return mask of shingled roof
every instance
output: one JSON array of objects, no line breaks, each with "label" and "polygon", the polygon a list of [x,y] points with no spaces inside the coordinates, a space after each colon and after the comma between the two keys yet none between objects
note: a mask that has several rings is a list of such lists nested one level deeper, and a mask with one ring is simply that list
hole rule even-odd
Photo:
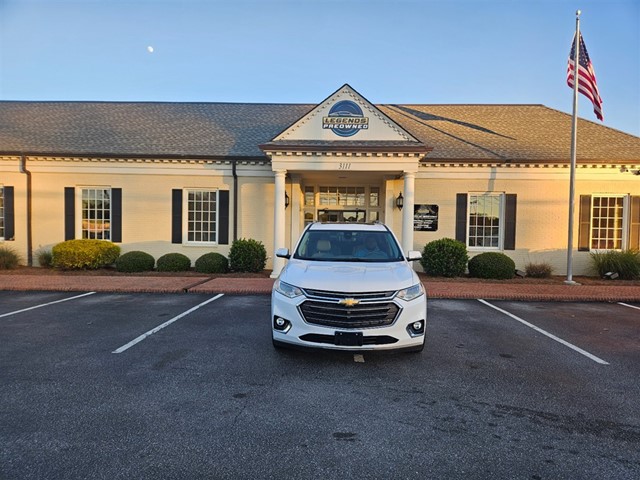
[{"label": "shingled roof", "polygon": [[[0,154],[11,155],[23,153],[49,155],[147,157],[266,158],[258,146],[268,142],[316,106],[311,104],[176,103],[74,102],[34,102],[0,101]],[[571,116],[541,105],[376,105],[386,114],[432,150],[426,160],[448,161],[479,161],[568,162],[570,153]],[[579,120],[578,161],[640,163],[640,138],[585,120]]]}]

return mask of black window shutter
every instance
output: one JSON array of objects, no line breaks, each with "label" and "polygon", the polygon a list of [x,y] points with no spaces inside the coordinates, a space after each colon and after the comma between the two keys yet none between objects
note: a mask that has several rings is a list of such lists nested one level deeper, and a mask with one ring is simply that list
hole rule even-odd
[{"label": "black window shutter", "polygon": [[173,243],[182,244],[182,206],[183,193],[182,189],[172,189],[172,219],[171,223],[172,227],[171,241]]},{"label": "black window shutter", "polygon": [[117,243],[122,243],[122,188],[111,188],[111,241]]},{"label": "black window shutter", "polygon": [[630,237],[629,248],[632,249],[640,250],[640,196],[631,196],[630,209]]},{"label": "black window shutter", "polygon": [[505,217],[505,227],[504,250],[515,250],[516,230],[516,218],[517,194],[506,194]]},{"label": "black window shutter", "polygon": [[75,187],[64,187],[64,220],[65,236],[65,240],[71,240],[75,238]]},{"label": "black window shutter", "polygon": [[467,193],[460,193],[456,195],[456,222],[455,239],[462,242],[466,244],[467,240]]},{"label": "black window shutter", "polygon": [[15,240],[15,232],[14,187],[12,186],[4,186],[4,239],[7,241],[11,241]]},{"label": "black window shutter", "polygon": [[219,221],[217,234],[218,244],[225,245],[229,243],[229,190],[220,190],[218,193],[218,219]]},{"label": "black window shutter", "polygon": [[591,195],[580,195],[579,208],[579,218],[578,241],[578,251],[589,251],[590,249],[589,241],[590,237],[591,217]]}]

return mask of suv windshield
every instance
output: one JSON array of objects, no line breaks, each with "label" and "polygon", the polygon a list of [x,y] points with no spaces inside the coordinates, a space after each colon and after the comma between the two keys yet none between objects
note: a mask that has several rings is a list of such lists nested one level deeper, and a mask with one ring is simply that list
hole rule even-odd
[{"label": "suv windshield", "polygon": [[390,231],[368,231],[343,229],[329,230],[320,230],[308,229],[303,235],[292,258],[308,260],[348,262],[394,262],[403,260],[402,252]]}]

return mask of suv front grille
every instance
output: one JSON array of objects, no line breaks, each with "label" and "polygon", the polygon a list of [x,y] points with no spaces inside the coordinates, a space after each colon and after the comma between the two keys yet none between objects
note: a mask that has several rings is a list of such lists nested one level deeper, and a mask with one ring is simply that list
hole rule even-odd
[{"label": "suv front grille", "polygon": [[[340,292],[331,292],[312,290],[304,290],[308,298],[299,306],[299,310],[306,323],[337,328],[352,328],[356,329],[381,327],[393,324],[400,311],[400,307],[391,301],[396,292],[382,292],[347,294]],[[360,302],[350,307],[339,303],[346,299],[352,299]]]}]

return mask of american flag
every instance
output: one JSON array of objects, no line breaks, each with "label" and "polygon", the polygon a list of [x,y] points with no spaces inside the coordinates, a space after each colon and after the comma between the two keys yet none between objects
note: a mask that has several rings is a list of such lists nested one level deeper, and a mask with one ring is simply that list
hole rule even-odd
[{"label": "american flag", "polygon": [[[579,34],[579,56],[578,61],[579,65],[578,74],[579,72],[578,91],[590,99],[593,104],[595,114],[599,120],[603,121],[602,104],[602,100],[599,94],[594,70],[583,39],[581,34]],[[576,43],[575,34],[568,62],[567,77],[567,84],[574,89],[574,63]]]}]

